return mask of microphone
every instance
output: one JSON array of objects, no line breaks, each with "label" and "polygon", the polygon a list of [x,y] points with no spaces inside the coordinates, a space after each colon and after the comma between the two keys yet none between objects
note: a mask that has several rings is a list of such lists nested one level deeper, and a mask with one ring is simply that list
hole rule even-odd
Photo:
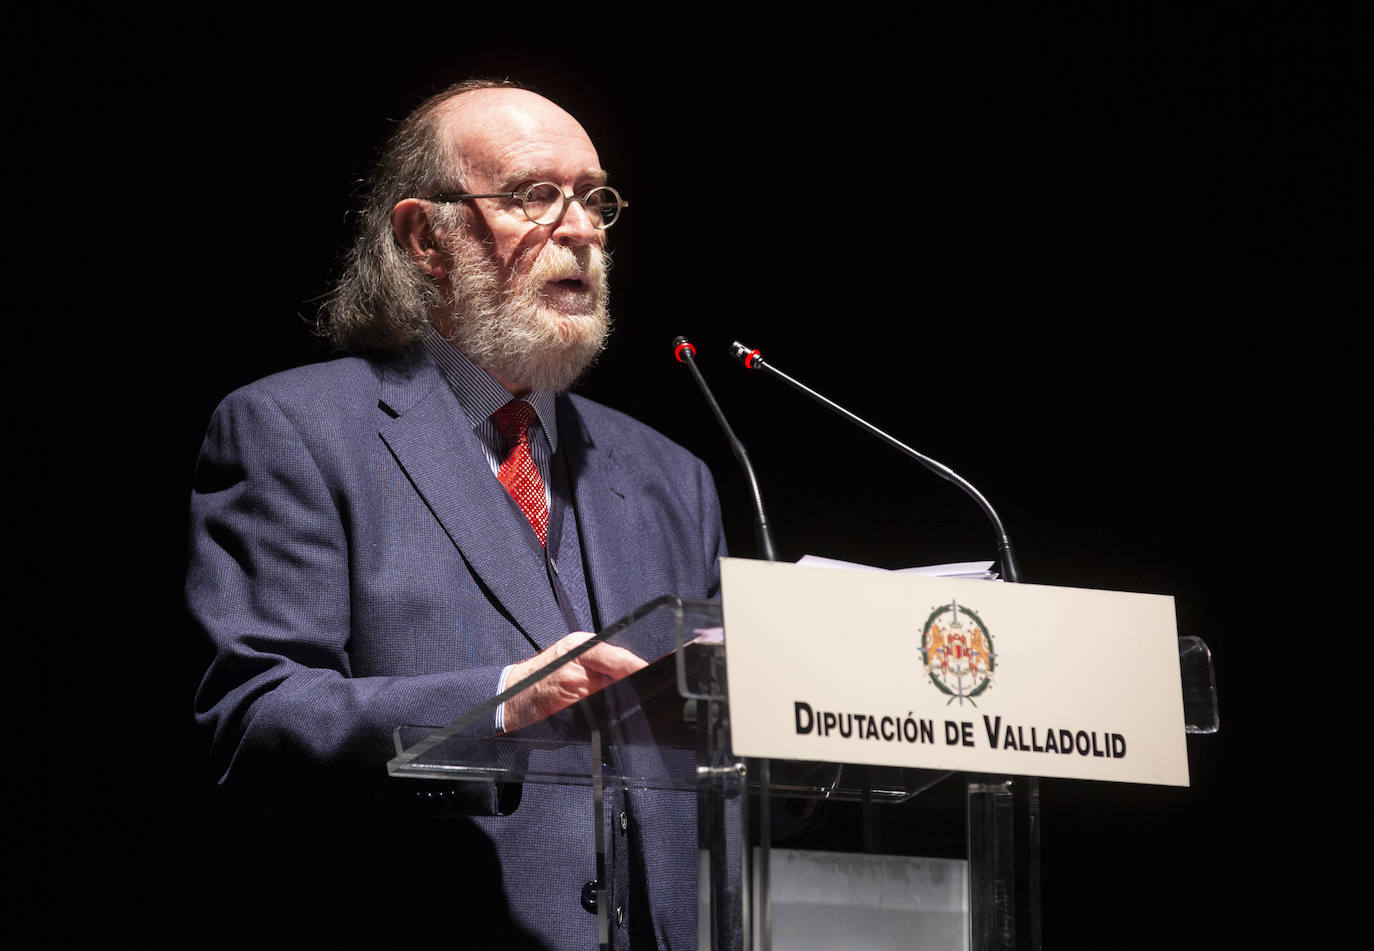
[{"label": "microphone", "polygon": [[1010,582],[1020,582],[1020,574],[1011,543],[999,517],[988,501],[973,485],[946,466],[920,453],[769,364],[763,358],[758,350],[750,348],[737,341],[731,345],[731,353],[749,369],[766,371],[912,458],[920,462],[936,474],[958,486],[977,502],[991,522],[995,531],[1003,578]]},{"label": "microphone", "polygon": [[757,544],[764,560],[776,561],[777,557],[757,480],[746,450],[731,428],[695,362],[695,348],[684,336],[678,336],[673,341],[675,358],[688,367],[746,475],[755,511],[755,531]]}]

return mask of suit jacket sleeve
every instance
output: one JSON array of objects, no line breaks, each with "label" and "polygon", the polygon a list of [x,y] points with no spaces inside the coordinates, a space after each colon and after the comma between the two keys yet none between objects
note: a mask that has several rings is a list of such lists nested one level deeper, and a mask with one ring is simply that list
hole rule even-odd
[{"label": "suit jacket sleeve", "polygon": [[[353,626],[350,538],[345,513],[355,487],[347,485],[348,475],[320,462],[330,452],[327,440],[311,440],[265,388],[242,390],[221,404],[210,425],[195,476],[192,500],[188,602],[192,617],[212,643],[215,655],[197,694],[197,718],[212,737],[211,765],[217,780],[231,797],[258,806],[317,814],[385,812],[398,796],[413,800],[415,794],[385,774],[384,764],[394,752],[392,730],[400,724],[444,725],[495,693],[500,665],[400,676],[357,676],[349,650]],[[461,799],[451,807],[474,814],[500,811],[497,790],[488,785],[452,784]]]}]

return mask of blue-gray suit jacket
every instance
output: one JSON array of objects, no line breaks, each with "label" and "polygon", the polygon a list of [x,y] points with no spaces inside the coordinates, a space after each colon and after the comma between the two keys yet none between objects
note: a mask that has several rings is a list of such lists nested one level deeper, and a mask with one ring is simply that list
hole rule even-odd
[{"label": "blue-gray suit jacket", "polygon": [[[397,724],[445,725],[494,694],[502,668],[552,644],[569,631],[540,559],[530,554],[528,524],[493,475],[466,416],[431,357],[418,345],[379,359],[347,358],[278,374],[235,392],[216,411],[204,443],[193,490],[188,602],[194,619],[213,645],[214,658],[197,695],[197,718],[211,736],[212,768],[225,793],[252,806],[298,814],[381,816],[397,896],[420,890],[445,896],[450,927],[476,947],[487,941],[534,947],[595,947],[595,919],[578,904],[583,884],[595,877],[591,796],[586,789],[527,786],[517,809],[503,817],[493,789],[477,786],[461,807],[479,818],[412,819],[385,769]],[[685,450],[619,412],[575,396],[558,399],[559,450],[582,559],[592,625],[604,626],[660,594],[713,598],[724,544],[714,484],[706,467]],[[631,792],[624,807],[634,818],[619,847],[624,853],[612,902],[636,909],[632,934],[663,947],[695,946],[695,800],[691,797]],[[304,862],[302,877],[331,874],[287,846],[271,862]],[[667,653],[673,644],[637,645],[645,655]],[[377,870],[377,855],[357,856]]]}]

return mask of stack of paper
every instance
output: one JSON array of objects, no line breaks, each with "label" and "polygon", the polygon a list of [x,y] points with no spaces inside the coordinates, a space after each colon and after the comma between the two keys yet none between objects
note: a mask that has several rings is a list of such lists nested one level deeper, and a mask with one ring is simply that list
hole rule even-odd
[{"label": "stack of paper", "polygon": [[[997,573],[992,570],[993,561],[967,562],[896,569],[896,573],[908,573],[931,577],[959,578],[985,580],[998,580]],[[888,570],[871,566],[812,555],[804,555],[797,564],[863,570]]]}]

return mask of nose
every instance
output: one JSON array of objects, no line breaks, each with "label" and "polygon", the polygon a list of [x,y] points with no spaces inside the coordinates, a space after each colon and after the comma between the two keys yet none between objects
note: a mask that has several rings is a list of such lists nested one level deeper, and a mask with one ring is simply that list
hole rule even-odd
[{"label": "nose", "polygon": [[569,247],[577,247],[601,242],[603,233],[594,227],[590,216],[580,200],[569,199],[560,221],[556,223],[551,238],[558,244]]}]

